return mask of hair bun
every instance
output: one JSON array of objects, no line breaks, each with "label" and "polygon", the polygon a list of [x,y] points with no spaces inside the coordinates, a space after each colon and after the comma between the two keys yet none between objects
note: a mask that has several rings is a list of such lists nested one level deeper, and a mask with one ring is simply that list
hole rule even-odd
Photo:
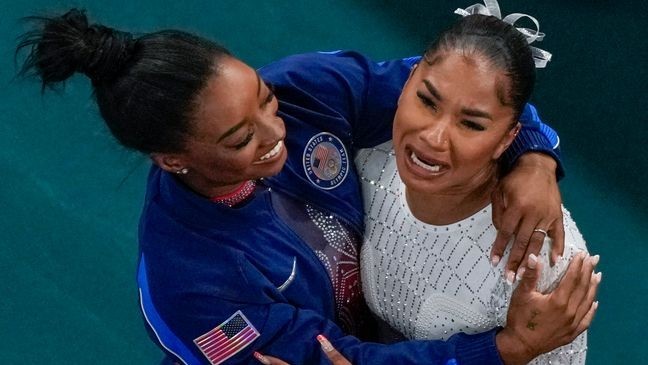
[{"label": "hair bun", "polygon": [[28,18],[42,23],[42,28],[26,34],[18,48],[32,47],[23,70],[27,70],[33,67],[42,79],[44,85],[65,80],[75,72],[82,72],[95,82],[100,82],[112,80],[122,73],[124,67],[131,57],[133,48],[135,43],[131,34],[119,31],[100,25],[89,25],[88,20],[83,10],[72,9],[60,17],[48,18]]},{"label": "hair bun", "polygon": [[132,35],[129,33],[119,31],[100,25],[88,27],[85,33],[85,39],[90,51],[84,61],[80,65],[79,70],[95,81],[105,80],[109,80],[114,78],[121,73],[124,66],[130,58],[133,44]]}]

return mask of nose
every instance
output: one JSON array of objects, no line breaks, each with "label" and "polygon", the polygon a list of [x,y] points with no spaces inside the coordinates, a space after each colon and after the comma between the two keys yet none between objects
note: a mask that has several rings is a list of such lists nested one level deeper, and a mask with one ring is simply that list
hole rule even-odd
[{"label": "nose", "polygon": [[419,136],[421,140],[425,143],[431,148],[437,150],[444,150],[448,148],[449,142],[449,122],[441,120],[438,120],[433,122],[421,131]]},{"label": "nose", "polygon": [[265,145],[274,144],[281,138],[283,138],[284,132],[284,123],[281,117],[276,114],[276,109],[267,113],[263,113],[259,118],[259,121],[257,125],[258,129],[257,134],[258,132],[261,139],[261,143]]}]

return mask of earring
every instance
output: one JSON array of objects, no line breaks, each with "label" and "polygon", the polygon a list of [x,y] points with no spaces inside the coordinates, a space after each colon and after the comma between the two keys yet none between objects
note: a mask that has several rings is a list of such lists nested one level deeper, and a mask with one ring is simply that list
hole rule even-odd
[{"label": "earring", "polygon": [[175,173],[179,175],[186,175],[189,171],[189,169],[187,168],[182,168],[178,170]]}]

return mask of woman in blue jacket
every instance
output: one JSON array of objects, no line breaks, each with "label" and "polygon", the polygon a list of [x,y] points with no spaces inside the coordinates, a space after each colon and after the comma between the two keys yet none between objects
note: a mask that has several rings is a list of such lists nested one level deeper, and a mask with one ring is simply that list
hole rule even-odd
[{"label": "woman in blue jacket", "polygon": [[[504,331],[493,330],[477,335],[455,335],[446,342],[420,341],[386,345],[364,342],[351,335],[370,328],[359,284],[357,258],[363,218],[358,180],[350,159],[357,149],[375,146],[389,139],[397,98],[416,58],[376,63],[354,52],[321,53],[293,56],[255,71],[212,42],[181,31],[161,31],[134,38],[129,34],[89,23],[83,12],[72,10],[58,18],[42,19],[41,28],[28,34],[20,47],[32,47],[24,71],[34,69],[48,87],[80,71],[91,79],[100,111],[112,133],[123,145],[149,155],[153,161],[139,229],[140,252],[138,274],[141,308],[151,337],[173,361],[186,364],[254,363],[253,351],[277,356],[293,364],[315,364],[329,361],[310,340],[322,333],[354,364],[434,364],[457,360],[461,363],[499,364],[517,350],[516,343],[529,340],[553,343],[556,333],[577,336],[573,328],[542,328],[533,339],[518,337],[514,327]],[[555,136],[549,128],[528,115],[516,152],[507,159],[512,166],[521,151],[539,151],[557,157],[550,140]],[[555,161],[536,154],[533,158],[548,166],[539,169],[549,183],[538,188],[542,194],[555,190]],[[519,183],[528,169],[516,170],[510,201],[532,187]],[[542,307],[553,316],[563,316],[549,299]],[[582,272],[581,285],[587,286],[591,273]],[[537,205],[547,209],[549,200],[543,197]]]}]

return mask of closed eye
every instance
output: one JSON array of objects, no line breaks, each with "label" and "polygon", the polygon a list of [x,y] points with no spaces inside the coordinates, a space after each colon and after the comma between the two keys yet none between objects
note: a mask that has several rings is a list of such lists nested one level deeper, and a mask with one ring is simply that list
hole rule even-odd
[{"label": "closed eye", "polygon": [[254,135],[254,131],[250,129],[244,140],[237,144],[233,146],[234,148],[238,150],[241,149],[247,145],[252,139]]},{"label": "closed eye", "polygon": [[468,128],[477,131],[484,131],[486,128],[482,125],[473,121],[467,120],[463,120],[461,123]]},{"label": "closed eye", "polygon": [[435,112],[438,108],[435,102],[429,97],[422,92],[421,91],[417,91],[416,95],[426,107],[432,108]]}]

